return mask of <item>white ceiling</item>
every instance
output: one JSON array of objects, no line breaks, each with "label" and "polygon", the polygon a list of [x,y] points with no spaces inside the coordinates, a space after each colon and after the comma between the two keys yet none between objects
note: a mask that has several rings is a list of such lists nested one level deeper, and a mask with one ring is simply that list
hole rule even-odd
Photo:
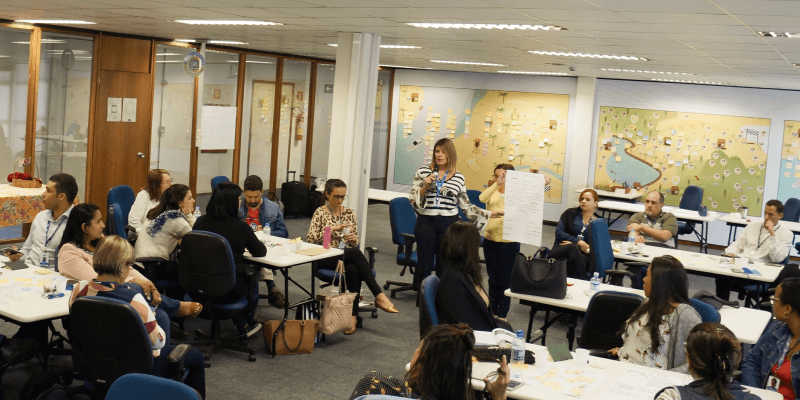
[{"label": "white ceiling", "polygon": [[[83,27],[104,31],[167,38],[202,38],[248,42],[249,49],[334,59],[336,49],[326,44],[335,43],[338,31],[375,33],[382,36],[382,43],[418,46],[422,49],[382,49],[380,61],[385,64],[465,71],[494,72],[501,70],[567,72],[573,75],[629,79],[670,78],[662,75],[604,71],[600,68],[632,69],[697,74],[677,79],[723,82],[731,85],[772,88],[800,89],[800,70],[791,64],[800,62],[800,39],[761,37],[756,31],[800,32],[800,1],[780,0],[420,0],[179,0],[0,0],[0,19],[67,18],[87,20],[98,24]],[[567,31],[535,31],[426,29],[409,26],[409,22],[546,24],[566,27]],[[284,26],[195,26],[176,23],[174,19],[251,19],[278,22]],[[533,55],[528,50],[596,53],[645,57],[652,61],[619,61]],[[444,60],[500,63],[507,67],[466,66],[435,64],[429,60]]]}]

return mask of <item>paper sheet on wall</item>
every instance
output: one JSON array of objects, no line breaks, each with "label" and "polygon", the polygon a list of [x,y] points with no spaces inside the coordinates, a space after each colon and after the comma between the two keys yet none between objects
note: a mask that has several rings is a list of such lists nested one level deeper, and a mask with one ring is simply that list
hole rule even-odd
[{"label": "paper sheet on wall", "polygon": [[122,105],[122,122],[136,122],[137,106],[137,98],[123,98]]},{"label": "paper sheet on wall", "polygon": [[520,171],[508,171],[506,177],[505,214],[503,224],[503,239],[532,245],[541,246],[543,215],[544,191],[545,182],[543,175]]},{"label": "paper sheet on wall", "polygon": [[665,387],[686,385],[692,381],[691,376],[657,369],[630,369],[624,373],[604,391],[595,400],[627,400],[650,399],[654,398],[656,393]]},{"label": "paper sheet on wall", "polygon": [[237,107],[211,106],[203,106],[200,131],[198,132],[197,143],[197,147],[202,150],[235,149],[235,137],[236,119]]},{"label": "paper sheet on wall", "polygon": [[121,121],[122,109],[122,98],[110,97],[107,100],[107,122],[117,122]]}]

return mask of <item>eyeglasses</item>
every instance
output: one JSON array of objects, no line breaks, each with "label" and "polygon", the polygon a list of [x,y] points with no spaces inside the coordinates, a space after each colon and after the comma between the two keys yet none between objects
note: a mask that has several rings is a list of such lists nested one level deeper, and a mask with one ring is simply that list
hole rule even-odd
[{"label": "eyeglasses", "polygon": [[770,303],[773,304],[777,301],[780,301],[780,299],[774,296],[770,296],[769,299]]},{"label": "eyeglasses", "polygon": [[345,195],[343,196],[335,195],[331,197],[335,200],[343,201],[345,200],[347,196]]}]

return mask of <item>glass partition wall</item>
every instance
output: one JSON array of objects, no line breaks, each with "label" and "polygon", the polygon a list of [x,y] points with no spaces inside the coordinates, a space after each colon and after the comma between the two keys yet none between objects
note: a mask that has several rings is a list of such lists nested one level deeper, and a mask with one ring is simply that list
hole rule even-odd
[{"label": "glass partition wall", "polygon": [[311,81],[311,62],[295,60],[284,60],[282,89],[280,103],[280,120],[278,140],[279,144],[277,167],[277,174],[276,187],[280,190],[282,183],[289,181],[304,181],[308,114],[309,106],[309,92]]},{"label": "glass partition wall", "polygon": [[314,131],[312,143],[311,175],[316,178],[327,179],[329,147],[332,119],[333,92],[335,72],[335,66],[331,64],[320,64],[317,69],[316,80],[316,89],[314,115]]},{"label": "glass partition wall", "polygon": [[275,90],[277,61],[275,58],[252,55],[246,55],[244,94],[242,116],[241,152],[240,163],[240,177],[239,181],[243,186],[244,180],[248,175],[258,175],[264,183],[265,190],[269,188],[273,135]]}]

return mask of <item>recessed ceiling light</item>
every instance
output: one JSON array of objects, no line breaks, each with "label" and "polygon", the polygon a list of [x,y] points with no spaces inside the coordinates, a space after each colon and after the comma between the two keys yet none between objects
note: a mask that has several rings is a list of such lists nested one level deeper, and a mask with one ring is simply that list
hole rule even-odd
[{"label": "recessed ceiling light", "polygon": [[567,30],[567,29],[559,26],[547,25],[530,25],[508,24],[479,24],[457,23],[406,23],[409,25],[422,28],[449,29],[497,29],[502,30],[506,29],[511,30]]},{"label": "recessed ceiling light", "polygon": [[616,69],[610,68],[601,68],[601,70],[611,72],[615,72],[638,73],[658,74],[675,75],[694,75],[696,74],[677,72],[654,71],[642,70]]},{"label": "recessed ceiling light", "polygon": [[249,25],[253,26],[257,25],[262,26],[271,26],[284,25],[280,23],[265,21],[237,20],[174,20],[174,22],[193,25]]},{"label": "recessed ceiling light", "polygon": [[568,73],[558,72],[547,72],[527,71],[497,71],[498,73],[515,74],[536,75],[551,75],[562,76],[569,75]]},{"label": "recessed ceiling light", "polygon": [[174,53],[160,53],[156,55],[159,56],[175,56],[182,55],[184,54]]},{"label": "recessed ceiling light", "polygon": [[[51,39],[41,39],[41,44],[63,44],[67,42],[63,40]],[[30,41],[15,41],[10,43],[17,44],[30,44]]]},{"label": "recessed ceiling light", "polygon": [[[249,43],[240,42],[236,41],[218,40],[208,40],[207,43],[210,44],[221,44],[242,45],[248,45]],[[184,42],[194,43],[198,39],[175,39],[175,41]]]},{"label": "recessed ceiling light", "polygon": [[770,32],[762,32],[760,31],[757,33],[763,37],[775,37],[796,38],[800,38],[800,33],[780,32],[768,31]]},{"label": "recessed ceiling light", "polygon": [[180,60],[157,60],[156,63],[181,63],[184,61]]},{"label": "recessed ceiling light", "polygon": [[629,56],[606,55],[600,54],[577,53],[575,52],[560,52],[538,51],[527,51],[530,53],[540,55],[561,56],[572,57],[595,58],[612,59],[623,60],[646,61],[650,61],[649,59],[641,57]]},{"label": "recessed ceiling light", "polygon": [[[406,45],[394,45],[387,44],[383,45],[380,45],[380,48],[389,49],[420,49],[421,47]],[[329,46],[334,47],[338,47],[338,44],[334,43],[330,43],[332,44],[326,44]]]},{"label": "recessed ceiling light", "polygon": [[[380,64],[380,67],[396,68],[415,69],[431,70],[434,68],[424,67],[404,66],[396,65],[388,65]],[[334,70],[334,67],[331,67],[331,70]]]},{"label": "recessed ceiling light", "polygon": [[453,61],[439,60],[430,60],[430,61],[435,63],[454,64],[466,65],[487,66],[505,66],[507,65],[492,63],[470,62]]},{"label": "recessed ceiling light", "polygon": [[728,85],[725,83],[716,82],[704,81],[686,80],[666,79],[650,79],[653,81],[667,82],[680,83],[690,83],[699,84],[720,85]]},{"label": "recessed ceiling light", "polygon": [[49,24],[68,25],[91,24],[97,24],[93,22],[78,20],[74,20],[42,19],[39,20],[31,19],[29,20],[16,20],[15,22],[19,23],[36,24]]}]

